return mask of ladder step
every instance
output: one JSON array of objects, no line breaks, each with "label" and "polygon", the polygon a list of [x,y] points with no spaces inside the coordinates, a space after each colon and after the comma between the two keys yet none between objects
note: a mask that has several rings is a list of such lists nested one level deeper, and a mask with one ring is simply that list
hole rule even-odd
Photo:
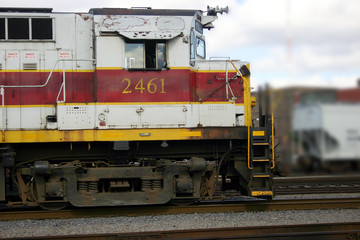
[{"label": "ladder step", "polygon": [[270,178],[270,175],[266,174],[256,174],[252,175],[254,178]]},{"label": "ladder step", "polygon": [[255,156],[257,157],[253,157],[253,162],[255,160],[259,160],[268,159],[269,161],[269,157],[263,156]]},{"label": "ladder step", "polygon": [[251,196],[257,197],[258,196],[273,196],[273,192],[271,191],[251,191]]},{"label": "ladder step", "polygon": [[252,134],[253,137],[261,137],[265,136],[265,131],[260,131],[262,130],[258,131],[253,131]]},{"label": "ladder step", "polygon": [[268,162],[271,160],[267,159],[253,159],[253,162]]},{"label": "ladder step", "polygon": [[262,142],[253,142],[253,145],[262,146],[267,146],[270,144],[268,143],[263,142],[265,143]]}]

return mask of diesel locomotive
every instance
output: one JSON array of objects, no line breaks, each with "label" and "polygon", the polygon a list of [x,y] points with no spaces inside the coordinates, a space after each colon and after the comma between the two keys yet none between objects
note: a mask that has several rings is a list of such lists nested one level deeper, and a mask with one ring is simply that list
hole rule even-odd
[{"label": "diesel locomotive", "polygon": [[272,182],[274,163],[274,128],[271,114],[260,114],[260,126],[253,125],[252,111],[255,101],[250,95],[250,63],[226,58],[207,58],[204,31],[214,27],[213,22],[228,9],[208,7],[207,11],[140,8],[127,9],[117,8],[94,8],[87,13],[53,12],[51,8],[0,8],[0,91],[1,99],[0,122],[0,202],[9,206],[40,206],[44,208],[60,208],[70,205],[79,207],[159,204],[171,203],[186,204],[203,200],[210,200],[217,196],[240,195],[268,198],[273,197]]}]

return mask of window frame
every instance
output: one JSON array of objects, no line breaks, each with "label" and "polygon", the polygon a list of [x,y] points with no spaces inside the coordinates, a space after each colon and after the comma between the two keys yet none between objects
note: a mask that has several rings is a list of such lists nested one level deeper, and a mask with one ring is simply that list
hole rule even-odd
[{"label": "window frame", "polygon": [[[124,56],[124,67],[127,69],[142,69],[146,67],[145,50],[145,43],[140,41],[129,41],[131,42],[125,41]],[[142,45],[142,56],[143,68],[135,67],[130,67],[127,65],[131,65],[131,57],[129,57],[129,59],[130,63],[127,63],[127,44],[135,44]]]},{"label": "window frame", "polygon": [[[166,69],[167,65],[167,45],[165,41],[158,41],[160,42],[156,42],[156,68],[159,69]],[[162,44],[164,45],[164,49],[163,53],[165,54],[164,62],[163,66],[160,67],[159,64],[159,53],[158,55],[159,49],[159,45]]]},{"label": "window frame", "polygon": [[[18,16],[0,16],[0,19],[4,19],[5,34],[4,38],[1,38],[0,41],[13,42],[22,42],[26,41],[35,42],[54,42],[55,40],[55,19],[54,17],[34,16],[30,17]],[[28,21],[28,38],[18,39],[9,39],[9,30],[8,19],[27,19]],[[51,21],[51,32],[52,38],[43,39],[39,38],[33,39],[32,27],[33,23],[32,19],[50,19]]]},{"label": "window frame", "polygon": [[[167,69],[168,56],[167,51],[167,41],[161,40],[152,39],[134,40],[130,39],[126,39],[125,41],[124,54],[124,68],[130,71],[160,71],[166,69]],[[129,67],[126,59],[128,58],[126,48],[127,48],[127,44],[141,44],[142,46],[143,66],[142,68],[138,67]],[[154,52],[155,56],[155,67],[151,68],[147,66],[147,45],[149,48],[150,44],[155,44]],[[164,50],[165,58],[164,63],[165,61],[165,66],[159,66],[159,53],[158,55],[159,48],[159,44],[164,44]]]},{"label": "window frame", "polygon": [[195,32],[192,30],[191,29],[190,36],[190,60],[194,60],[196,57],[196,41]]},{"label": "window frame", "polygon": [[[204,38],[199,36],[196,36],[195,39],[195,51],[197,56],[203,59],[206,59],[206,43]],[[203,56],[199,54],[198,49],[198,48],[200,44],[198,44],[198,40],[201,40],[199,41],[203,42],[204,46],[203,47]]]},{"label": "window frame", "polygon": [[0,19],[1,19],[4,21],[0,21],[1,22],[3,22],[4,26],[3,32],[4,31],[3,33],[1,32],[0,35],[1,37],[2,33],[4,36],[4,38],[0,38],[0,40],[5,40],[7,37],[7,25],[6,24],[7,22],[5,18],[0,17]]},{"label": "window frame", "polygon": [[[29,28],[31,32],[30,31],[31,35],[31,40],[35,40],[33,41],[40,40],[50,40],[48,41],[54,40],[54,18],[47,18],[41,17],[43,18],[36,17],[34,17],[29,19],[30,21],[29,20],[30,25]],[[33,21],[36,20],[47,20],[50,19],[51,21],[51,38],[34,38],[34,32],[36,31],[33,31],[34,26]]]}]

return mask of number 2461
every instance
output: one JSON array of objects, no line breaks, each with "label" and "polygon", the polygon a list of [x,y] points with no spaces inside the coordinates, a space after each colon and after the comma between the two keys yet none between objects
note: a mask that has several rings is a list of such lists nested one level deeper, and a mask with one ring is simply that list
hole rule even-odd
[{"label": "number 2461", "polygon": [[124,78],[122,81],[122,83],[126,85],[125,89],[121,92],[124,94],[127,94],[132,93],[133,89],[135,91],[140,91],[140,93],[148,92],[148,93],[152,94],[157,92],[162,93],[166,93],[165,90],[165,85],[164,78],[159,79],[155,78],[152,79],[145,84],[143,78],[139,79],[141,80],[137,82],[134,88],[133,87],[132,81],[128,78]]}]

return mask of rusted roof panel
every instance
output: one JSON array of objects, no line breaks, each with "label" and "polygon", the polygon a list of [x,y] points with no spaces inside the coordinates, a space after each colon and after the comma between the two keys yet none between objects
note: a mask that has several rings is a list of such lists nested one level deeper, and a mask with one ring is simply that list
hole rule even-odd
[{"label": "rusted roof panel", "polygon": [[145,8],[137,9],[115,8],[94,8],[92,9],[88,12],[94,15],[139,15],[170,16],[194,16],[196,12],[200,11],[198,10],[183,10],[161,9],[151,9]]},{"label": "rusted roof panel", "polygon": [[182,34],[181,33],[180,31],[169,31],[163,32],[155,31],[157,32],[151,31],[143,31],[139,32],[135,31],[118,31],[119,34],[127,38],[132,39],[172,39]]}]

